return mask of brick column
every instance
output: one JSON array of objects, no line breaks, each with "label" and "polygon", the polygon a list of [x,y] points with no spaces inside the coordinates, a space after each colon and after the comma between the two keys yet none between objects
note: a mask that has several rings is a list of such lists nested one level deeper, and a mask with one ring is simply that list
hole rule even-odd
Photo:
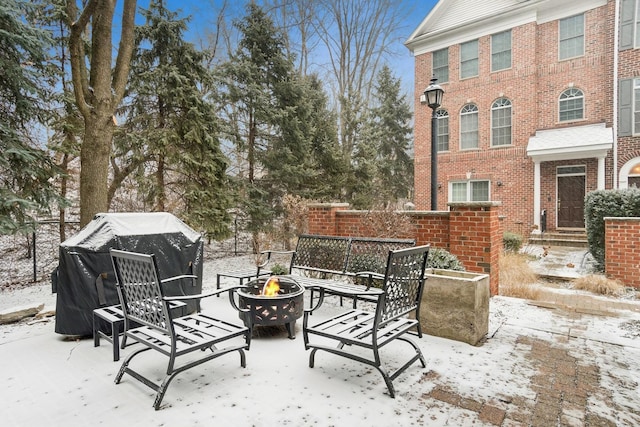
[{"label": "brick column", "polygon": [[632,217],[604,217],[605,225],[605,272],[608,277],[619,280],[626,286],[632,286],[636,288],[640,288],[640,277],[638,277],[638,270],[640,266],[640,247],[638,243],[640,240],[640,218]]},{"label": "brick column", "polygon": [[342,210],[346,210],[350,207],[348,203],[312,203],[308,205],[308,225],[310,234],[327,235],[337,235],[336,216],[336,212]]},{"label": "brick column", "polygon": [[501,202],[478,202],[474,203],[449,203],[451,210],[449,228],[449,249],[464,265],[467,271],[488,274],[490,279],[490,285],[491,295],[497,295],[499,291],[499,258],[503,248],[502,225],[499,215]]}]

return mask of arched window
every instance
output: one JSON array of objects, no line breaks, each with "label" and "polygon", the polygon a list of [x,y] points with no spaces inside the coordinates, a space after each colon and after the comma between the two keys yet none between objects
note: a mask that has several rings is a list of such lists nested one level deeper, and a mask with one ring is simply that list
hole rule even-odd
[{"label": "arched window", "polygon": [[499,98],[492,104],[491,111],[492,146],[496,146],[511,145],[512,137],[511,139],[512,129],[512,106],[510,101],[505,98]]},{"label": "arched window", "polygon": [[640,188],[640,163],[636,163],[630,170],[628,174],[627,183],[628,188],[633,187]]},{"label": "arched window", "polygon": [[437,123],[437,151],[449,151],[449,116],[447,110],[440,109],[436,111]]},{"label": "arched window", "polygon": [[461,109],[460,117],[461,149],[473,149],[478,148],[479,143],[478,120],[478,107],[474,104],[467,104]]},{"label": "arched window", "polygon": [[574,88],[570,88],[561,93],[559,100],[559,120],[562,122],[567,121],[580,120],[584,118],[584,96],[581,90]]}]

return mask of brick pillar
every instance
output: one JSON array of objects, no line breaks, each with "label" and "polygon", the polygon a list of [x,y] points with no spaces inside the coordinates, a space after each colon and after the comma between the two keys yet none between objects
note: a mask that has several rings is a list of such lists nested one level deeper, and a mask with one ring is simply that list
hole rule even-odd
[{"label": "brick pillar", "polygon": [[497,295],[499,291],[499,258],[503,249],[502,230],[502,225],[499,215],[501,202],[475,202],[473,203],[450,203],[449,244],[449,251],[458,257],[465,267],[467,271],[488,274],[490,279],[490,287],[491,295]]},{"label": "brick pillar", "polygon": [[637,273],[640,266],[640,247],[637,243],[640,238],[640,218],[634,217],[604,217],[605,225],[605,272],[608,277],[619,280],[626,286],[631,286],[636,288],[640,288],[640,279]]},{"label": "brick pillar", "polygon": [[349,204],[347,203],[312,203],[308,205],[308,231],[310,234],[327,235],[337,235],[336,212],[342,210],[348,210]]}]

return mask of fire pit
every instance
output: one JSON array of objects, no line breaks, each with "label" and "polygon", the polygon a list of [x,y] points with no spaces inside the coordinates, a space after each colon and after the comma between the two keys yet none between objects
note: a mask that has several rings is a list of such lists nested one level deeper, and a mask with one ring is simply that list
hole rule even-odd
[{"label": "fire pit", "polygon": [[304,288],[292,279],[278,276],[271,276],[267,278],[259,278],[249,282],[242,288],[237,291],[239,306],[250,310],[246,326],[252,331],[255,325],[263,326],[285,325],[290,339],[295,339],[295,321],[303,315],[303,300]]}]

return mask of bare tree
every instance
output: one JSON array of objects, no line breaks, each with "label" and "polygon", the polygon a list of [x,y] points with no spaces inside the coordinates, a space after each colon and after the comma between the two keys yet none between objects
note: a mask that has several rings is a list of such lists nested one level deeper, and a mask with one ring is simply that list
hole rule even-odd
[{"label": "bare tree", "polygon": [[[108,210],[108,180],[109,162],[115,125],[114,113],[124,94],[128,77],[134,45],[134,22],[137,0],[124,0],[122,12],[121,30],[115,67],[112,67],[112,56],[113,22],[117,0],[82,0],[83,8],[79,8],[77,0],[67,0],[66,4],[68,24],[70,28],[69,42],[71,58],[72,79],[76,103],[84,121],[84,133],[80,151],[81,168],[80,175],[80,226],[86,225],[96,213]],[[84,35],[90,35],[90,53],[87,59]]]},{"label": "bare tree", "polygon": [[372,86],[379,68],[383,63],[386,55],[390,53],[390,46],[394,39],[394,35],[401,21],[400,9],[394,0],[365,1],[355,0],[323,0],[320,9],[322,13],[315,21],[318,27],[317,34],[326,48],[330,69],[336,80],[336,98],[339,110],[339,122],[341,144],[345,155],[351,155],[355,146],[362,110],[368,105]]}]

